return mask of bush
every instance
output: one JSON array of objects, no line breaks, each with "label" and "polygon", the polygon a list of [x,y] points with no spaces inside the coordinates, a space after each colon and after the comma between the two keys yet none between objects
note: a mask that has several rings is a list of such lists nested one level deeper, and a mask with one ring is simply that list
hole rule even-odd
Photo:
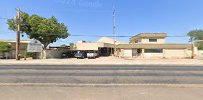
[{"label": "bush", "polygon": [[1,42],[0,43],[0,52],[10,52],[11,50],[11,45],[9,43]]},{"label": "bush", "polygon": [[35,53],[27,52],[27,49],[25,52],[26,57],[35,57]]},{"label": "bush", "polygon": [[203,50],[203,42],[201,42],[198,47],[199,50]]}]

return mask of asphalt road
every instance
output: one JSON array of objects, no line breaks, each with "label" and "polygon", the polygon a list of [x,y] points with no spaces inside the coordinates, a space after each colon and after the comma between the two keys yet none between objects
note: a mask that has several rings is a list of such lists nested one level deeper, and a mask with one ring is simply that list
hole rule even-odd
[{"label": "asphalt road", "polygon": [[203,84],[203,66],[157,66],[142,66],[136,65],[132,66],[124,65],[111,65],[113,66],[107,65],[100,66],[96,65],[95,66],[91,65],[87,65],[81,66],[77,65],[60,66],[56,65],[50,66],[39,66],[35,65],[37,66],[0,66],[0,83],[54,83],[77,84]]}]

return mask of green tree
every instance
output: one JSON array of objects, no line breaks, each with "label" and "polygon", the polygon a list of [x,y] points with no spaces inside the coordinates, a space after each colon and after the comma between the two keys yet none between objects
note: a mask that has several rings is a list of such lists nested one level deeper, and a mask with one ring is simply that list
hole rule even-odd
[{"label": "green tree", "polygon": [[0,52],[4,52],[2,53],[7,52],[11,51],[11,45],[7,43],[3,42],[0,42]]},{"label": "green tree", "polygon": [[201,50],[203,50],[203,42],[199,43],[198,49]]},{"label": "green tree", "polygon": [[[189,37],[190,35],[191,41],[199,40],[203,40],[203,30],[193,30],[189,32],[188,35]],[[197,42],[197,44],[195,45],[197,45],[199,50],[203,50],[203,42]]]},{"label": "green tree", "polygon": [[190,36],[192,40],[203,40],[203,30],[193,30],[189,32],[188,35],[189,36]]},{"label": "green tree", "polygon": [[[35,39],[40,41],[43,44],[43,48],[45,51],[49,44],[55,42],[60,39],[64,39],[68,37],[70,34],[68,32],[67,25],[66,27],[64,23],[59,23],[57,19],[53,16],[50,18],[46,18],[36,15],[31,15],[31,16],[26,13],[21,13],[21,19],[20,23],[21,31],[22,33],[26,33],[30,39]],[[16,31],[15,19],[8,19],[7,22],[8,25],[10,30]]]},{"label": "green tree", "polygon": [[67,45],[66,44],[62,44],[61,47],[66,47]]}]

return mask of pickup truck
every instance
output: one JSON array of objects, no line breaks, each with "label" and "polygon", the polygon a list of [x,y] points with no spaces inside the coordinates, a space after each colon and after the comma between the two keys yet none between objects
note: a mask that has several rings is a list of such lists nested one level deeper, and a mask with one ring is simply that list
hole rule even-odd
[{"label": "pickup truck", "polygon": [[90,51],[88,52],[87,53],[87,58],[90,58],[88,59],[93,58],[94,58],[94,59],[98,57],[98,53],[95,51]]}]

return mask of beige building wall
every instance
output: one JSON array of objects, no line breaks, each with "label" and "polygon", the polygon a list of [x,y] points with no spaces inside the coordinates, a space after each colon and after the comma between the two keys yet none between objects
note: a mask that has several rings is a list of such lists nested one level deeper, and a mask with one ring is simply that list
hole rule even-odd
[{"label": "beige building wall", "polygon": [[186,58],[190,56],[187,54],[187,49],[165,49],[164,56],[166,58]]},{"label": "beige building wall", "polygon": [[[115,39],[114,41],[114,39],[106,37],[104,37],[100,38],[97,42],[98,43],[103,43],[114,44]],[[127,43],[123,42],[116,40],[115,44],[116,43],[117,44],[125,44]]]},{"label": "beige building wall", "polygon": [[163,53],[144,53],[143,56],[145,58],[163,58]]},{"label": "beige building wall", "polygon": [[[16,53],[16,41],[8,41],[4,40],[6,41],[2,41],[0,42],[5,42],[11,44],[11,51],[9,53],[9,58],[14,59],[15,59]],[[27,46],[30,41],[28,40],[29,41],[25,41],[21,40],[20,47],[20,54],[21,56],[19,57],[23,58],[25,55],[26,49],[27,51]],[[1,52],[1,54],[0,57],[2,54]],[[38,52],[38,54],[39,54],[39,53]]]},{"label": "beige building wall", "polygon": [[197,57],[201,59],[203,59],[203,50],[199,50],[198,52],[198,56]]},{"label": "beige building wall", "polygon": [[71,47],[71,50],[98,50],[99,46],[103,46],[102,43],[77,43],[72,46],[74,47]]},{"label": "beige building wall", "polygon": [[[140,38],[138,39],[132,39],[131,38],[130,43],[134,43],[147,44],[165,44],[166,42],[165,38]],[[149,42],[149,39],[157,39],[157,42]]]},{"label": "beige building wall", "polygon": [[[189,52],[188,49],[163,49],[163,53],[144,53],[144,49],[142,49],[142,54],[136,57],[149,58],[188,58],[192,56],[187,52]],[[120,54],[117,56],[127,58],[132,57],[130,58],[134,57],[133,54],[135,51],[132,50],[134,49],[120,49],[118,54]]]},{"label": "beige building wall", "polygon": [[123,57],[132,57],[133,55],[133,50],[131,49],[123,49]]},{"label": "beige building wall", "polygon": [[[202,54],[203,56],[203,50],[199,50],[198,53],[198,55],[194,55],[197,57],[195,58],[199,58],[202,59],[203,58]],[[187,54],[190,58],[192,55],[192,51],[191,50],[187,50]]]},{"label": "beige building wall", "polygon": [[117,49],[117,54],[116,52],[117,55],[115,56],[120,57],[122,58],[126,56],[125,53],[126,52],[125,49],[119,49],[121,48]]},{"label": "beige building wall", "polygon": [[109,48],[113,48],[114,46],[114,45],[106,43],[78,43],[74,44],[72,47],[71,45],[71,50],[96,50],[96,51],[100,49],[98,48],[103,48],[104,47]]},{"label": "beige building wall", "polygon": [[[149,42],[149,38],[144,38],[138,41],[141,41],[137,43],[148,44],[165,44],[166,40],[165,42],[165,38],[159,38],[158,37],[157,42]],[[156,38],[151,38],[154,39]]]},{"label": "beige building wall", "polygon": [[191,56],[189,55],[188,54],[188,50],[186,49],[163,49],[163,53],[145,53],[143,54],[144,58],[188,58]]}]

